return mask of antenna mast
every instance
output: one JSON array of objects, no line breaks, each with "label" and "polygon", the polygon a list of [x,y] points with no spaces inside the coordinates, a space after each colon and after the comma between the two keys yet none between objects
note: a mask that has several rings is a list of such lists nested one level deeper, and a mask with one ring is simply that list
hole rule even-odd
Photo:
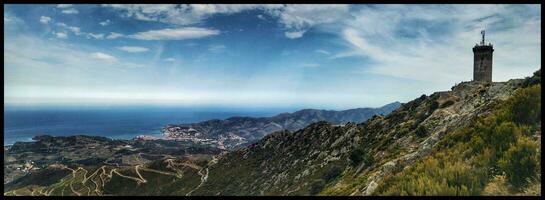
[{"label": "antenna mast", "polygon": [[485,45],[485,30],[483,30],[481,31],[482,37],[481,45]]}]

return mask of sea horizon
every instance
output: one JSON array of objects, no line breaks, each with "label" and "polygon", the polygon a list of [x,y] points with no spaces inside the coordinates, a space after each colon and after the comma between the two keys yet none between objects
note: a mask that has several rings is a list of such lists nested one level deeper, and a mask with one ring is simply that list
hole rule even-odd
[{"label": "sea horizon", "polygon": [[158,137],[162,136],[161,129],[169,124],[195,123],[215,119],[225,119],[236,116],[249,117],[270,117],[281,113],[298,111],[298,108],[246,108],[224,107],[198,107],[176,106],[88,106],[56,107],[46,106],[42,107],[28,106],[8,106],[4,105],[4,146],[12,145],[16,142],[30,142],[34,136],[42,135],[63,136],[80,135],[101,136],[113,139],[131,139],[139,135],[148,135]]}]

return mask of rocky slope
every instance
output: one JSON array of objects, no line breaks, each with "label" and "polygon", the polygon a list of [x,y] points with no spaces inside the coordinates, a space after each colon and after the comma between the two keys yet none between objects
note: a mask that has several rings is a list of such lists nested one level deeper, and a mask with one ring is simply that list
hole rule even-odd
[{"label": "rocky slope", "polygon": [[270,133],[283,130],[295,131],[303,128],[314,122],[325,121],[340,125],[349,122],[361,123],[375,115],[384,115],[389,113],[397,108],[401,105],[398,101],[378,108],[361,108],[338,111],[327,110],[307,109],[302,110],[292,113],[284,113],[271,117],[251,118],[253,117],[233,117],[223,120],[211,120],[197,123],[173,125],[169,125],[162,129],[163,134],[169,139],[186,140],[201,143],[216,143],[221,148],[231,149],[260,139]]},{"label": "rocky slope", "polygon": [[[504,142],[500,138],[510,138],[510,132],[501,127],[490,128],[486,125],[474,129],[470,128],[487,121],[501,121],[494,115],[509,113],[514,109],[511,104],[523,108],[512,120],[529,118],[532,124],[519,126],[517,134],[540,141],[541,127],[537,122],[541,121],[540,106],[540,71],[532,77],[495,83],[463,82],[446,91],[425,95],[407,103],[385,116],[376,116],[360,124],[352,123],[340,126],[325,122],[318,122],[293,132],[286,130],[267,135],[257,142],[234,151],[215,156],[206,163],[202,162],[192,167],[178,168],[172,166],[185,166],[191,163],[165,159],[132,168],[109,169],[102,172],[99,177],[107,176],[99,185],[86,182],[87,173],[73,172],[72,176],[66,176],[61,182],[33,188],[30,184],[4,194],[11,195],[35,191],[39,194],[88,195],[238,195],[360,195],[401,194],[424,195],[437,194],[450,195],[487,194],[502,190],[497,185],[505,183],[489,176],[496,174],[494,165],[483,164],[472,161],[485,160],[489,163],[499,163],[502,167],[515,165],[516,170],[527,170],[517,165],[520,152],[527,152],[532,159],[540,157],[540,145],[536,147],[537,143],[524,145],[528,139],[515,142],[523,144],[522,151],[513,148],[513,142]],[[452,167],[448,163],[441,165],[429,160],[434,157],[443,158],[447,156],[458,159],[452,166],[459,170],[449,174]],[[480,149],[474,156],[467,153],[475,147],[486,147],[488,143],[497,143],[496,151]],[[486,132],[481,140],[469,141],[465,138],[480,134],[479,130]],[[439,179],[439,184],[418,177],[423,174]],[[418,192],[404,191],[411,185],[417,185]],[[534,163],[529,173],[541,168]],[[436,189],[434,185],[444,186],[447,190]],[[458,147],[458,151],[446,152],[454,147]],[[503,159],[482,159],[495,156]],[[478,182],[473,182],[473,176],[479,177]],[[175,170],[179,176],[170,175]],[[150,173],[142,173],[143,167]],[[511,180],[512,173],[506,177]]]},{"label": "rocky slope", "polygon": [[[512,80],[508,82],[485,83],[465,82],[453,87],[451,91],[437,92],[429,96],[424,95],[403,105],[385,117],[377,116],[361,124],[351,124],[341,127],[323,122],[313,124],[297,132],[278,132],[267,136],[257,143],[219,158],[217,163],[209,166],[208,180],[192,194],[199,195],[211,194],[234,195],[306,195],[322,191],[319,186],[336,185],[343,190],[343,195],[370,195],[384,177],[396,170],[402,169],[430,153],[435,144],[448,134],[455,130],[465,126],[477,117],[490,113],[497,104],[513,95],[516,89],[522,87],[523,80]],[[355,165],[351,164],[350,153],[360,148],[373,162],[362,162]],[[346,177],[352,185],[345,185],[344,181],[335,179],[339,176]]]}]

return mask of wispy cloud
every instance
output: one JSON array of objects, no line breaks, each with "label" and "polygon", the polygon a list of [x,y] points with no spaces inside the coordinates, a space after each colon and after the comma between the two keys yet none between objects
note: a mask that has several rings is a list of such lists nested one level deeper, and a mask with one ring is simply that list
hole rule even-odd
[{"label": "wispy cloud", "polygon": [[62,10],[62,13],[67,14],[78,14],[79,12],[78,10],[73,8],[69,8],[69,9]]},{"label": "wispy cloud", "polygon": [[302,37],[305,32],[306,31],[296,31],[292,32],[285,32],[285,36],[290,39],[294,39]]},{"label": "wispy cloud", "polygon": [[119,33],[111,32],[107,37],[106,35],[106,39],[114,39],[122,37],[124,37],[124,35]]},{"label": "wispy cloud", "polygon": [[277,9],[268,9],[266,10],[270,15],[278,17],[278,22],[286,29],[285,36],[291,39],[300,38],[306,31],[315,26],[337,22],[346,19],[350,18],[349,9],[349,5],[287,5]]},{"label": "wispy cloud", "polygon": [[64,8],[62,9],[67,8],[73,7],[73,4],[59,4],[58,3],[57,8]]},{"label": "wispy cloud", "polygon": [[177,59],[171,58],[166,58],[164,59],[163,60],[163,61],[168,62],[173,62]]},{"label": "wispy cloud", "polygon": [[127,52],[132,53],[139,53],[148,51],[149,49],[144,47],[132,46],[124,46],[120,47],[117,47],[117,49]]},{"label": "wispy cloud", "polygon": [[226,48],[225,45],[210,45],[208,49],[210,52],[215,53],[220,53],[224,51],[225,51]]},{"label": "wispy cloud", "polygon": [[40,20],[40,23],[44,24],[48,24],[51,20],[51,18],[46,16],[41,16],[39,22]]},{"label": "wispy cloud", "polygon": [[[260,5],[244,4],[240,5],[228,4],[206,4],[174,5],[165,4],[157,5],[127,5],[111,4],[106,6],[121,11],[122,16],[129,17],[145,21],[157,21],[165,23],[180,25],[189,25],[198,24],[210,17],[219,14],[233,14],[248,10],[263,10],[266,14],[278,19],[279,24],[286,29],[285,36],[291,39],[300,38],[306,31],[315,26],[336,22],[350,17],[349,12],[349,5],[280,5],[276,4],[268,5]],[[266,19],[263,15],[256,16],[261,19]]]},{"label": "wispy cloud", "polygon": [[96,52],[91,54],[91,57],[98,60],[109,62],[111,63],[119,61],[117,59],[117,58],[108,54],[100,52]]},{"label": "wispy cloud", "polygon": [[128,17],[132,17],[139,20],[148,21],[157,21],[165,23],[180,25],[191,25],[200,23],[205,19],[217,14],[232,14],[247,10],[262,8],[266,7],[270,8],[277,7],[281,7],[281,5],[262,5],[240,4],[239,5],[233,4],[185,4],[181,5],[167,4],[158,4],[154,5],[144,4],[138,4],[132,5],[128,4],[124,5],[116,4],[103,5],[112,8],[122,12],[122,16]]},{"label": "wispy cloud", "polygon": [[57,38],[62,39],[67,39],[68,37],[68,35],[66,33],[62,32],[57,32],[55,33],[54,33]]},{"label": "wispy cloud", "polygon": [[319,50],[314,51],[321,54],[329,55],[332,54],[328,51],[321,49],[317,49]]},{"label": "wispy cloud", "polygon": [[104,39],[104,34],[98,34],[92,33],[88,33],[88,38],[100,39]]},{"label": "wispy cloud", "polygon": [[179,40],[194,39],[212,36],[220,34],[218,30],[203,28],[191,27],[185,27],[183,28],[170,29],[170,28],[158,30],[152,30],[144,32],[140,32],[130,36],[132,38],[142,40]]},{"label": "wispy cloud", "polygon": [[106,26],[112,23],[111,22],[109,19],[106,20],[99,23],[101,26]]},{"label": "wispy cloud", "polygon": [[315,68],[320,66],[319,64],[315,63],[303,63],[299,65],[300,67],[307,68]]},{"label": "wispy cloud", "polygon": [[[501,43],[501,51],[496,51],[495,60],[501,59],[502,61],[495,64],[494,80],[503,80],[516,74],[496,74],[507,69],[507,60],[517,60],[514,65],[529,63],[522,59],[508,56],[507,52],[514,53],[527,39],[514,39],[515,35],[526,35],[522,32],[535,25],[529,23],[540,22],[540,19],[530,20],[521,20],[525,16],[509,6],[499,5],[477,5],[473,6],[453,5],[438,6],[383,6],[378,8],[366,7],[353,14],[354,19],[346,21],[347,26],[341,29],[340,35],[347,43],[351,50],[334,55],[333,58],[341,58],[349,56],[360,56],[370,60],[373,64],[361,68],[364,73],[396,77],[413,80],[432,82],[435,87],[447,88],[457,81],[470,80],[472,69],[472,56],[471,48],[480,38],[480,30],[484,27],[499,27],[506,22],[513,28],[508,30],[494,29],[489,37],[492,43]],[[535,39],[539,39],[538,31],[525,36],[534,42],[527,42],[532,52],[540,51]],[[489,20],[483,20],[492,17],[499,17],[499,19]],[[540,8],[527,7],[528,10]]]},{"label": "wispy cloud", "polygon": [[66,24],[61,22],[57,22],[56,25],[69,31],[75,34],[76,35],[80,35],[84,34],[79,27],[71,26],[66,25]]}]

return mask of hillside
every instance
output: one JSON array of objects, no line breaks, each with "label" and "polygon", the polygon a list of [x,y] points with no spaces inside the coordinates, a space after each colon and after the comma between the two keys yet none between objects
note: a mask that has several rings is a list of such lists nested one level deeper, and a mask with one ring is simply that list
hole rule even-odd
[{"label": "hillside", "polygon": [[[540,91],[534,86],[523,90],[528,80],[519,79],[506,82],[488,83],[465,82],[453,87],[451,91],[437,92],[429,96],[424,95],[402,106],[385,117],[377,116],[362,124],[351,124],[341,127],[322,122],[313,124],[306,128],[295,133],[281,132],[269,135],[255,144],[220,158],[216,164],[209,166],[208,180],[192,194],[199,195],[211,194],[234,195],[311,195],[317,194],[334,195],[369,195],[382,194],[375,191],[378,187],[384,188],[386,177],[397,177],[392,175],[418,162],[435,151],[442,152],[446,150],[437,145],[448,135],[452,135],[474,124],[476,120],[502,110],[509,111],[513,108],[501,108],[511,101],[517,101],[517,92],[528,92],[533,94],[529,101],[540,102]],[[534,119],[530,135],[540,135],[540,127]],[[540,104],[524,104],[535,113],[540,111]],[[466,182],[449,182],[454,188],[461,187]],[[476,187],[470,194],[480,194],[483,188]],[[419,188],[421,190],[431,190],[432,183]],[[397,182],[404,185],[411,179],[407,178]],[[455,195],[469,193],[456,193],[448,191],[444,193]],[[395,185],[390,188],[395,191],[402,188]],[[430,191],[413,194],[435,194]],[[500,144],[509,147],[509,143]],[[488,177],[481,181],[488,182]],[[398,194],[406,194],[401,190]],[[489,176],[494,173],[484,173]],[[471,179],[468,173],[466,179]],[[532,113],[519,113],[523,115]],[[496,152],[500,155],[504,152]],[[467,188],[473,187],[467,184]]]},{"label": "hillside", "polygon": [[[283,131],[270,134],[255,143],[231,152],[215,156],[206,163],[202,162],[186,167],[190,163],[169,159],[165,159],[134,167],[113,167],[90,176],[76,171],[56,183],[38,186],[27,184],[5,193],[5,195],[30,194],[83,195],[293,195],[540,195],[541,159],[541,103],[540,70],[532,77],[492,83],[464,82],[452,87],[450,91],[437,92],[428,96],[424,95],[407,103],[385,116],[376,116],[360,124],[352,123],[340,126],[325,122],[317,122],[295,132]],[[86,182],[87,179],[102,180],[101,184]],[[146,167],[146,172],[138,171]]]},{"label": "hillside", "polygon": [[398,108],[401,104],[397,101],[378,108],[359,108],[340,111],[311,109],[300,110],[293,113],[284,113],[271,117],[262,117],[258,118],[246,117],[233,117],[223,120],[210,120],[198,123],[171,125],[166,126],[162,131],[166,138],[172,139],[193,141],[199,143],[216,143],[219,148],[228,149],[232,149],[256,141],[273,132],[284,130],[295,131],[303,128],[312,123],[323,121],[327,121],[339,125],[349,122],[361,123],[375,115],[385,115]]},{"label": "hillside", "polygon": [[137,166],[147,169],[144,165],[159,160],[163,161],[170,159],[185,163],[198,162],[209,159],[212,155],[216,155],[223,151],[219,149],[210,147],[206,145],[199,145],[187,142],[160,140],[147,141],[137,140],[113,140],[105,137],[80,135],[64,137],[43,135],[34,137],[34,142],[17,142],[13,145],[4,149],[4,192],[14,189],[27,186],[46,186],[60,181],[73,172],[93,171],[98,172],[104,169],[121,168],[133,168]]}]

